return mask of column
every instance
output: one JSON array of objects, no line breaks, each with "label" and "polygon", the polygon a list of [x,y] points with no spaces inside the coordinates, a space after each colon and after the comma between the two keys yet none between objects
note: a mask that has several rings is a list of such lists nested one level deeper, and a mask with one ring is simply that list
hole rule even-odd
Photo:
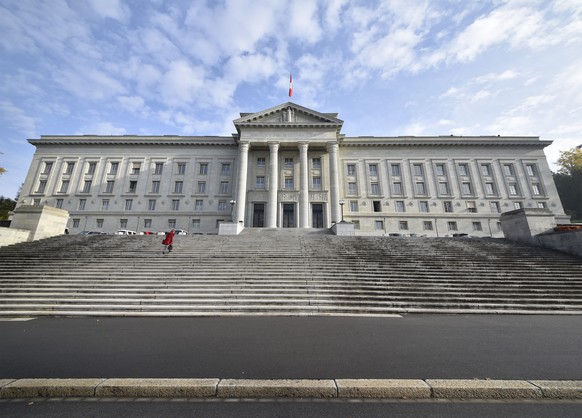
[{"label": "column", "polygon": [[238,159],[239,163],[238,180],[236,197],[235,212],[236,212],[234,222],[238,223],[242,221],[244,225],[245,216],[246,194],[247,187],[248,155],[250,144],[247,142],[239,142],[239,154]]},{"label": "column", "polygon": [[277,225],[278,191],[279,187],[279,183],[278,176],[279,172],[278,163],[278,156],[279,142],[269,142],[270,155],[269,164],[269,177],[268,181],[269,187],[267,217],[267,227],[276,229]]},{"label": "column", "polygon": [[328,150],[330,158],[330,199],[331,221],[336,223],[341,221],[340,207],[339,202],[339,182],[338,159],[338,151],[339,147],[336,141],[328,144]]},{"label": "column", "polygon": [[309,228],[309,189],[308,150],[308,142],[299,142],[300,160],[300,175],[299,214],[299,228]]}]

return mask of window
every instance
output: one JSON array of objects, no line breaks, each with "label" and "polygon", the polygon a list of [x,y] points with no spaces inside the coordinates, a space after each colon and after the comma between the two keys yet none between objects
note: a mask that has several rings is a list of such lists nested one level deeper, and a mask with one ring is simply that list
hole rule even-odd
[{"label": "window", "polygon": [[67,180],[63,180],[61,184],[61,187],[59,191],[61,193],[67,193],[69,185],[69,181]]},{"label": "window", "polygon": [[348,164],[347,167],[347,175],[350,176],[355,176],[356,174],[356,168],[355,164]]},{"label": "window", "polygon": [[372,183],[371,184],[370,191],[372,195],[379,195],[380,193],[379,188],[379,184],[376,182]]},{"label": "window", "polygon": [[284,188],[287,189],[292,189],[293,187],[293,177],[286,176],[284,179]]},{"label": "window", "polygon": [[529,164],[527,165],[526,166],[526,172],[528,176],[534,176],[536,175],[536,171],[534,165]]},{"label": "window", "polygon": [[110,165],[110,169],[109,174],[112,175],[116,175],[119,167],[119,163],[117,162],[111,162]]},{"label": "window", "polygon": [[395,204],[395,211],[398,212],[405,212],[405,205],[404,201],[396,201]]},{"label": "window", "polygon": [[150,211],[154,211],[156,207],[156,200],[154,199],[149,199],[148,202],[148,210]]},{"label": "window", "polygon": [[114,181],[108,180],[106,183],[106,188],[105,193],[113,193],[114,185]]},{"label": "window", "polygon": [[428,201],[419,201],[419,208],[420,212],[428,213],[429,212],[429,208]]},{"label": "window", "polygon": [[227,181],[221,181],[220,184],[220,192],[221,194],[225,194],[229,193],[229,182]]},{"label": "window", "polygon": [[186,171],[186,163],[178,163],[177,166],[177,174],[180,175],[184,175]]},{"label": "window", "polygon": [[495,193],[495,187],[493,183],[489,182],[488,182],[485,184],[486,188],[486,194],[490,195],[494,195]]},{"label": "window", "polygon": [[109,209],[109,199],[103,199],[101,205],[101,210],[105,211]]},{"label": "window", "polygon": [[547,207],[545,202],[538,202],[537,205],[537,207],[542,209],[546,209]]},{"label": "window", "polygon": [[127,228],[127,224],[128,220],[126,219],[120,219],[120,227],[121,229],[125,229]]},{"label": "window", "polygon": [[62,209],[63,203],[63,199],[57,199],[56,202],[56,208]]},{"label": "window", "polygon": [[514,208],[515,210],[522,209],[523,207],[523,206],[522,202],[513,202]]},{"label": "window", "polygon": [[481,222],[472,222],[473,231],[483,231]]},{"label": "window", "polygon": [[402,187],[402,183],[400,182],[393,182],[393,194],[397,195],[401,195],[403,194]]},{"label": "window", "polygon": [[463,182],[462,185],[462,194],[465,195],[471,195],[473,194],[472,191],[471,183],[467,182]]},{"label": "window", "polygon": [[208,173],[208,163],[200,163],[199,166],[199,174],[202,175],[207,175]]},{"label": "window", "polygon": [[294,164],[293,163],[293,158],[289,158],[287,157],[285,158],[284,159],[284,167],[287,168],[293,168]]},{"label": "window", "polygon": [[400,176],[400,172],[401,172],[399,164],[391,164],[391,172],[392,176]]},{"label": "window", "polygon": [[421,164],[413,164],[413,172],[415,176],[422,176],[423,174],[423,169]]},{"label": "window", "polygon": [[84,181],[84,185],[82,191],[84,193],[89,193],[91,188],[91,183],[93,183],[89,180],[85,180],[87,181]]},{"label": "window", "polygon": [[490,164],[481,164],[481,174],[484,176],[490,176],[491,174],[491,168]]},{"label": "window", "polygon": [[132,205],[133,201],[132,199],[126,199],[125,202],[125,210],[128,211],[132,209]]},{"label": "window", "polygon": [[105,220],[101,219],[96,219],[96,227],[99,228],[103,228],[103,221]]},{"label": "window", "polygon": [[[97,163],[95,162],[89,162],[88,167],[87,174],[89,175],[93,175],[95,172]],[[71,166],[71,164],[74,166],[74,163],[70,163],[69,164],[68,168],[67,166],[67,174],[72,174],[72,166],[71,169],[71,173],[68,172],[69,170],[69,166]]]},{"label": "window", "polygon": [[73,219],[73,228],[79,228],[80,223],[80,219]]},{"label": "window", "polygon": [[511,183],[508,185],[509,193],[510,195],[514,196],[518,194],[517,187],[515,183]]},{"label": "window", "polygon": [[36,193],[44,193],[46,188],[47,181],[46,180],[42,180],[40,181],[39,181],[37,189],[35,192]]},{"label": "window", "polygon": [[180,204],[180,200],[178,199],[173,199],[172,202],[172,210],[174,211],[178,211],[179,209]]},{"label": "window", "polygon": [[168,228],[171,229],[175,229],[176,227],[176,219],[168,219]]},{"label": "window", "polygon": [[321,177],[317,176],[314,176],[312,180],[312,188],[317,190],[321,190],[322,187],[321,182]]},{"label": "window", "polygon": [[451,231],[456,231],[458,230],[457,223],[456,221],[450,221],[446,224],[448,224],[448,230]]},{"label": "window", "polygon": [[231,164],[229,163],[222,163],[221,166],[221,175],[230,175],[231,171]]},{"label": "window", "polygon": [[141,163],[134,163],[133,162],[132,167],[131,175],[139,175],[141,167]]},{"label": "window", "polygon": [[373,201],[373,211],[376,212],[381,212],[381,202],[379,201]]},{"label": "window", "polygon": [[220,200],[218,203],[218,211],[222,212],[226,212],[227,210],[227,204],[226,200]]},{"label": "window", "polygon": [[359,230],[360,228],[360,224],[359,220],[353,220],[352,222],[354,225],[354,229]]},{"label": "window", "polygon": [[416,182],[416,193],[420,195],[424,195],[426,194],[426,190],[425,183],[423,182]]},{"label": "window", "polygon": [[266,165],[266,161],[265,157],[258,157],[257,160],[257,167],[262,168],[264,168]]},{"label": "window", "polygon": [[256,179],[256,189],[265,189],[265,177],[263,176],[257,176]]},{"label": "window", "polygon": [[443,204],[444,212],[451,213],[453,212],[453,206],[451,201],[444,201]]},{"label": "window", "polygon": [[492,213],[500,213],[500,206],[499,202],[493,201],[495,202],[490,202],[490,208]]},{"label": "window", "polygon": [[161,175],[163,172],[163,168],[164,164],[162,163],[155,163],[154,174],[155,175]]},{"label": "window", "polygon": [[442,195],[447,195],[449,194],[449,190],[448,183],[446,182],[439,182],[439,193]]},{"label": "window", "polygon": [[199,199],[195,201],[195,211],[202,211],[203,209],[203,200],[201,199]]},{"label": "window", "polygon": [[151,192],[154,193],[159,193],[160,191],[160,181],[154,180],[156,181],[152,181],[152,187]]},{"label": "window", "polygon": [[[65,174],[70,175],[73,173],[75,164],[74,162],[67,162]],[[89,172],[88,172],[87,174],[94,174]],[[91,164],[90,162],[89,166],[89,168]],[[94,164],[96,163],[91,163]]]},{"label": "window", "polygon": [[540,188],[539,184],[535,183],[531,185],[532,189],[533,196],[534,195],[539,196],[541,194],[540,189]]},{"label": "window", "polygon": [[384,230],[384,222],[381,220],[376,220],[375,223],[375,230]]},{"label": "window", "polygon": [[45,162],[44,169],[45,170],[41,173],[44,174],[49,174],[51,171],[53,164],[53,162]]},{"label": "window", "polygon": [[445,174],[445,168],[444,164],[436,164],[435,168],[436,170],[436,175],[439,176],[444,176]]},{"label": "window", "polygon": [[129,184],[129,193],[136,193],[137,185],[137,181],[130,181]]},{"label": "window", "polygon": [[459,173],[462,176],[468,176],[468,169],[467,164],[460,164],[458,165]]},{"label": "window", "polygon": [[144,219],[144,228],[148,228],[148,229],[152,227],[152,219]]},{"label": "window", "polygon": [[349,202],[350,211],[353,212],[358,212],[358,202],[354,200],[353,200]]},{"label": "window", "polygon": [[503,171],[506,176],[513,176],[514,174],[513,166],[510,164],[504,164],[503,167]]},{"label": "window", "polygon": [[197,192],[201,194],[204,194],[206,191],[206,182],[202,181],[200,182],[198,182],[197,188]]},{"label": "window", "polygon": [[399,221],[399,229],[402,230],[408,230],[408,221]]},{"label": "window", "polygon": [[378,168],[377,164],[370,164],[369,167],[369,175],[372,176],[377,176],[378,174]]},{"label": "window", "polygon": [[355,182],[352,182],[348,183],[348,195],[357,195],[357,185]]},{"label": "window", "polygon": [[192,228],[195,229],[200,229],[201,224],[200,219],[192,219]]},{"label": "window", "polygon": [[39,198],[33,200],[33,206],[40,206],[41,203],[41,199],[37,199]]},{"label": "window", "polygon": [[467,201],[466,203],[468,212],[471,213],[477,213],[476,201]]},{"label": "window", "polygon": [[86,199],[80,199],[79,201],[78,210],[85,210],[86,204]]},{"label": "window", "polygon": [[423,221],[423,230],[433,231],[433,226],[432,221]]},{"label": "window", "polygon": [[175,181],[174,193],[182,193],[183,189],[183,181]]},{"label": "window", "polygon": [[315,169],[321,169],[321,158],[312,158],[312,168]]}]

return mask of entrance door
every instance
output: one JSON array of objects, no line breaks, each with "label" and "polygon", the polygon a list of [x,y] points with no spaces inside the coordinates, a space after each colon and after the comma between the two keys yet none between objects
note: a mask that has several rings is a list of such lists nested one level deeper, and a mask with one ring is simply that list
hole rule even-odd
[{"label": "entrance door", "polygon": [[312,227],[315,228],[323,228],[323,204],[314,204],[316,203],[312,204]]},{"label": "entrance door", "polygon": [[283,204],[283,228],[295,228],[295,218],[294,211],[295,205],[291,203],[292,204]]},{"label": "entrance door", "polygon": [[253,206],[253,222],[252,226],[261,228],[264,227],[264,204],[260,203],[255,203]]}]

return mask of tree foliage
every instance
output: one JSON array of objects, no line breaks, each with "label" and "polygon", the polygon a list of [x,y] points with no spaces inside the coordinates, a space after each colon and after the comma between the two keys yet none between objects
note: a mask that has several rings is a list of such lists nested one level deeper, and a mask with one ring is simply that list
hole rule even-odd
[{"label": "tree foliage", "polygon": [[573,175],[577,172],[582,172],[582,148],[575,148],[568,150],[560,152],[560,157],[557,162],[560,167],[557,174],[568,175]]},{"label": "tree foliage", "polygon": [[554,180],[564,208],[565,212],[571,216],[572,220],[582,221],[582,149],[576,148],[560,152],[560,157],[557,162],[561,167],[554,176]]},{"label": "tree foliage", "polygon": [[0,167],[0,175],[6,172],[6,171],[7,170],[2,167]]},{"label": "tree foliage", "polygon": [[13,211],[16,205],[16,201],[12,199],[8,198],[3,197],[5,196],[0,196],[0,220],[7,220],[8,218],[8,212]]}]

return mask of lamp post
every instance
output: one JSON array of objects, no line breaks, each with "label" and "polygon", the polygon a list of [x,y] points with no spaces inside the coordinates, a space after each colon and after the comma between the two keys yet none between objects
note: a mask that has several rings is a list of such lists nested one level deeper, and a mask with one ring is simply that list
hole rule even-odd
[{"label": "lamp post", "polygon": [[233,216],[233,212],[234,206],[236,202],[233,198],[231,201],[230,199],[231,213],[231,222],[234,222]]},{"label": "lamp post", "polygon": [[339,202],[341,209],[341,221],[342,223],[345,222],[344,219],[344,206],[345,202],[344,200],[340,200]]}]

